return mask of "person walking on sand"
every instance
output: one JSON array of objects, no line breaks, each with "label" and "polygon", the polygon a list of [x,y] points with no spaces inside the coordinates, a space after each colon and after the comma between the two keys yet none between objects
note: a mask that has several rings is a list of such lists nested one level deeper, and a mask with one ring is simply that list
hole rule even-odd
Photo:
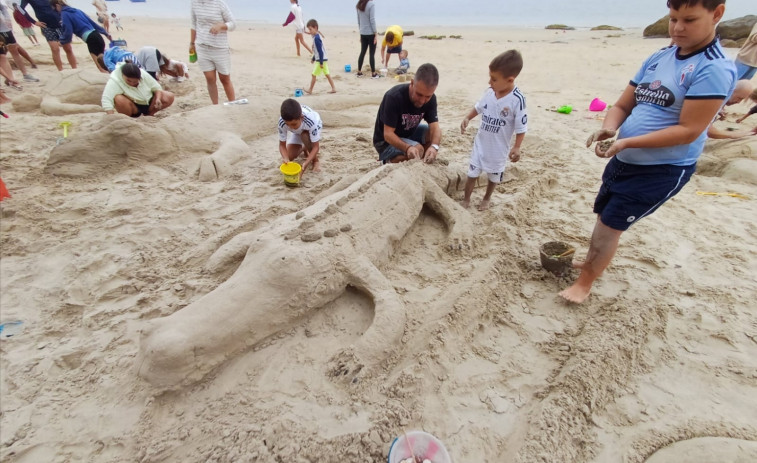
[{"label": "person walking on sand", "polygon": [[375,55],[377,44],[377,30],[375,16],[375,5],[373,0],[359,0],[356,5],[361,47],[358,62],[358,66],[357,77],[363,77],[362,69],[366,51],[369,51],[369,62],[372,74],[372,78],[378,78],[375,65]]},{"label": "person walking on sand", "polygon": [[120,20],[115,13],[112,13],[111,15],[111,19],[113,24],[117,29],[117,31],[123,31],[123,28],[121,24]]},{"label": "person walking on sand", "polygon": [[212,104],[218,104],[218,96],[217,79],[220,80],[229,101],[235,101],[235,91],[231,79],[231,64],[228,32],[235,30],[236,24],[229,8],[223,0],[191,0],[191,29],[190,52],[196,49],[198,64],[205,77],[208,91]]},{"label": "person walking on sand", "polygon": [[[20,8],[27,20],[39,27],[51,50],[53,62],[59,71],[63,71],[63,66],[60,54],[60,48],[62,47],[67,57],[67,59],[72,69],[77,69],[77,61],[71,43],[61,45],[60,40],[62,34],[60,14],[51,7],[49,0],[22,0],[20,4]],[[27,5],[30,5],[34,11],[37,19],[32,18],[25,9]]]},{"label": "person walking on sand", "polygon": [[[461,133],[465,133],[468,123],[480,113],[482,117],[482,122],[475,139],[469,165],[462,206],[467,209],[470,205],[470,200],[477,178],[486,173],[488,180],[485,194],[478,207],[479,211],[488,210],[491,196],[496,186],[502,182],[508,159],[512,162],[518,162],[520,158],[520,147],[527,131],[527,113],[525,97],[515,83],[515,79],[521,72],[523,65],[522,55],[516,50],[509,50],[495,57],[489,65],[490,86],[479,101],[474,106],[461,123]],[[511,150],[510,146],[514,133],[515,142]]]},{"label": "person walking on sand", "polygon": [[572,286],[560,292],[560,296],[571,303],[581,303],[589,296],[593,283],[609,265],[617,249],[621,235],[633,224],[652,213],[681,190],[693,173],[707,137],[707,130],[735,87],[736,67],[723,50],[716,35],[716,26],[725,13],[725,0],[668,0],[669,14],[669,31],[674,44],[652,54],[643,64],[605,118],[602,127],[588,138],[587,145],[613,138],[619,128],[617,140],[610,143],[596,143],[595,155],[609,159],[594,206],[597,217],[585,261],[575,264],[581,273]]},{"label": "person walking on sand", "polygon": [[25,49],[18,44],[12,30],[14,21],[10,7],[5,4],[3,0],[0,0],[0,34],[8,50],[12,56],[16,65],[21,72],[25,81],[30,82],[37,82],[40,80],[28,73],[22,55],[34,69],[36,65]]},{"label": "person walking on sand", "polygon": [[15,78],[13,73],[12,68],[7,58],[7,54],[8,50],[3,38],[0,35],[0,74],[4,79],[4,84],[20,91],[24,89],[19,82]]},{"label": "person walking on sand", "polygon": [[281,27],[285,27],[292,22],[296,28],[294,41],[295,40],[297,56],[301,56],[300,49],[300,44],[302,44],[307,51],[311,54],[313,53],[312,49],[305,43],[303,35],[304,34],[305,24],[303,19],[301,6],[299,5],[298,0],[290,0],[291,6],[291,10],[286,20]]},{"label": "person walking on sand", "polygon": [[336,93],[335,85],[331,77],[327,61],[328,61],[324,44],[323,43],[322,36],[319,32],[318,22],[314,19],[312,19],[307,22],[307,32],[313,36],[313,49],[314,55],[310,62],[314,64],[310,86],[308,89],[304,90],[307,94],[311,94],[316,82],[317,76],[324,75],[331,86],[331,90],[327,93]]},{"label": "person walking on sand", "polygon": [[34,46],[39,46],[40,44],[37,39],[36,34],[34,30],[34,24],[28,20],[20,10],[18,3],[12,3],[13,11],[13,17],[17,24],[21,27],[23,32],[25,36],[27,36]]}]

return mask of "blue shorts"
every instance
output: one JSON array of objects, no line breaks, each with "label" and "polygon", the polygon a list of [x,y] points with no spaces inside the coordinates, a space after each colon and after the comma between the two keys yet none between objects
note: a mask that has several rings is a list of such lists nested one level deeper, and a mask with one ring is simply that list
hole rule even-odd
[{"label": "blue shorts", "polygon": [[660,165],[637,165],[625,163],[613,157],[606,167],[602,177],[603,182],[594,204],[594,212],[599,214],[603,224],[615,230],[625,231],[634,223],[653,212],[665,202],[679,192],[688,181],[696,168],[696,164],[685,166],[677,166],[668,164]]},{"label": "blue shorts", "polygon": [[[402,141],[412,146],[419,144],[425,144],[426,135],[429,129],[428,124],[423,123],[418,126],[410,137],[411,138],[401,138]],[[392,159],[405,153],[391,145],[388,145],[379,155],[379,160],[384,164],[388,163]]]},{"label": "blue shorts", "polygon": [[737,59],[734,60],[737,70],[737,80],[751,80],[754,76],[757,71],[757,67],[753,67],[742,62]]},{"label": "blue shorts", "polygon": [[400,44],[395,47],[388,47],[387,50],[387,54],[398,53],[400,53],[402,50],[402,44]]}]

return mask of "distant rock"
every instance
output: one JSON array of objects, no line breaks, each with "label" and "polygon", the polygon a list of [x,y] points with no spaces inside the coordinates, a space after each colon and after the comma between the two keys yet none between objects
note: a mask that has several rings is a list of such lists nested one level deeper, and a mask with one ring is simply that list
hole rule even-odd
[{"label": "distant rock", "polygon": [[624,29],[615,26],[605,25],[602,25],[594,27],[590,30],[595,31],[621,31]]},{"label": "distant rock", "polygon": [[725,48],[740,48],[740,46],[737,41],[736,41],[729,39],[721,39],[720,42],[721,46]]},{"label": "distant rock", "polygon": [[669,21],[669,16],[668,14],[654,23],[646,27],[643,32],[643,37],[654,38],[668,38],[670,37],[668,29]]},{"label": "distant rock", "polygon": [[720,22],[716,30],[718,35],[723,39],[739,40],[748,37],[755,23],[757,23],[757,15],[749,15],[738,18]]},{"label": "distant rock", "polygon": [[554,30],[575,30],[575,28],[573,27],[561,24],[553,24],[546,26],[545,29]]}]

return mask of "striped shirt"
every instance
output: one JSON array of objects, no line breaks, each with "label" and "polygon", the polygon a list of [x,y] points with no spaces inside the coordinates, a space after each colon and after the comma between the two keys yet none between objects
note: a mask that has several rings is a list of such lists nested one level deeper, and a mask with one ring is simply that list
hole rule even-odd
[{"label": "striped shirt", "polygon": [[287,132],[291,132],[296,135],[300,135],[303,131],[307,131],[309,133],[310,139],[313,143],[320,141],[323,124],[319,114],[306,105],[301,105],[303,118],[299,127],[295,130],[290,129],[286,124],[286,122],[280,116],[278,123],[279,140],[284,143],[287,139]]},{"label": "striped shirt", "polygon": [[191,7],[191,28],[196,31],[196,43],[207,46],[226,49],[229,48],[228,37],[227,31],[222,31],[214,35],[209,32],[213,25],[219,23],[225,23],[229,31],[235,30],[236,25],[233,16],[226,3],[222,0],[192,0]]},{"label": "striped shirt", "polygon": [[527,132],[527,117],[526,100],[518,87],[514,87],[512,91],[501,98],[497,98],[493,88],[488,88],[482,97],[475,105],[475,109],[481,116],[481,123],[474,141],[473,150],[470,163],[488,173],[504,173],[510,151],[510,144],[514,133],[522,134]]}]

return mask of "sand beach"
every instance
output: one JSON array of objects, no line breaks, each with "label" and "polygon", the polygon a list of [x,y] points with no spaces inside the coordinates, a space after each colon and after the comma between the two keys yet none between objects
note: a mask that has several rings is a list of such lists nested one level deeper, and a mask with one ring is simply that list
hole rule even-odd
[{"label": "sand beach", "polygon": [[[298,188],[286,187],[279,169],[276,126],[280,102],[308,84],[312,67],[308,56],[296,57],[291,28],[242,22],[231,35],[233,84],[246,105],[211,106],[200,69],[191,63],[187,82],[163,82],[177,102],[157,117],[137,120],[95,112],[68,114],[51,87],[60,79],[45,46],[29,47],[19,31],[19,41],[39,63],[37,83],[24,83],[23,92],[4,87],[15,103],[1,106],[11,118],[0,120],[0,176],[13,196],[0,202],[0,322],[9,328],[0,334],[0,460],[7,462],[382,462],[402,432],[421,429],[441,439],[455,462],[757,462],[757,137],[708,141],[696,175],[675,198],[623,235],[617,256],[584,305],[569,305],[556,295],[578,276],[573,271],[558,277],[541,268],[538,248],[548,241],[563,241],[585,256],[595,218],[592,207],[606,161],[584,146],[589,134],[600,127],[603,113],[588,111],[594,97],[613,104],[645,58],[669,39],[643,39],[641,29],[606,31],[484,27],[417,27],[405,41],[412,70],[429,61],[441,71],[437,95],[443,136],[439,166],[382,172],[370,139],[380,98],[398,80],[357,78],[358,28],[321,24],[337,94],[320,78],[313,94],[297,98],[323,115],[322,172],[305,174]],[[458,201],[479,118],[461,135],[460,122],[488,86],[488,62],[511,47],[521,51],[526,65],[516,82],[528,101],[529,126],[519,162],[510,166],[487,211],[470,210],[456,217],[454,231],[467,227],[471,237],[461,249],[449,250],[450,219],[428,204],[415,216],[380,199],[398,191],[434,191],[434,181]],[[122,17],[123,37],[132,51],[151,44],[172,58],[187,61],[188,21]],[[178,349],[176,360],[150,359],[146,342],[164,319],[191,306],[198,316],[183,320],[196,335],[193,349]],[[729,107],[720,128],[748,129],[757,125],[757,117],[734,123],[750,106],[746,103]],[[353,275],[343,280],[311,281],[313,269],[330,268]],[[95,71],[83,42],[73,43],[81,68]],[[349,367],[357,347],[381,354]],[[257,321],[244,335],[236,334],[246,316]],[[192,368],[174,377],[167,374],[184,361]],[[363,271],[364,256],[374,256],[375,269]],[[68,140],[62,140],[61,122],[70,122]],[[473,205],[484,195],[480,187],[473,192]],[[329,234],[309,242],[312,230]],[[570,115],[553,111],[571,104]],[[252,280],[237,279],[239,267]],[[365,290],[380,285],[380,297]]]}]

